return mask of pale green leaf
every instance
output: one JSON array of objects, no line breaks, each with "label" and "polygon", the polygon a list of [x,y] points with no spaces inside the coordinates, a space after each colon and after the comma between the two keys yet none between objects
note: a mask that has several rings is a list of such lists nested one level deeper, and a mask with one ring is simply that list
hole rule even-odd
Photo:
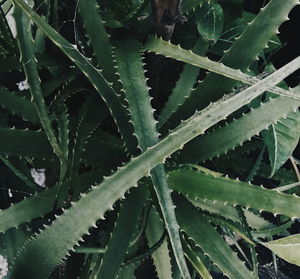
[{"label": "pale green leaf", "polygon": [[300,134],[300,112],[298,111],[289,114],[286,118],[278,121],[277,124],[272,124],[267,130],[262,133],[267,147],[270,161],[272,167],[272,171],[271,176],[283,165],[292,154],[298,143]]},{"label": "pale green leaf", "polygon": [[268,242],[261,242],[261,244],[268,248],[274,253],[285,260],[293,264],[300,266],[300,234],[295,234],[297,235],[292,235],[287,237],[272,241]]}]

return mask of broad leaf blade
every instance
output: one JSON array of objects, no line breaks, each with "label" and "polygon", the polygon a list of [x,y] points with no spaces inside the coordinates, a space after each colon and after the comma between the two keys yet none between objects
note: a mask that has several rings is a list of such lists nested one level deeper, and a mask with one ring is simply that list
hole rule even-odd
[{"label": "broad leaf blade", "polygon": [[297,145],[299,141],[300,133],[300,113],[299,111],[291,113],[284,119],[280,119],[276,124],[272,124],[269,129],[263,132],[263,136],[267,147],[270,161],[271,162],[272,170],[271,177],[281,167],[292,154]]},{"label": "broad leaf blade", "polygon": [[297,235],[292,235],[287,237],[272,241],[268,242],[261,242],[261,244],[268,248],[277,255],[287,261],[293,264],[300,266],[300,234],[295,234]]},{"label": "broad leaf blade", "polygon": [[195,17],[195,22],[197,26],[198,31],[203,38],[205,40],[209,42],[215,43],[217,41],[221,34],[223,27],[223,23],[224,19],[223,12],[221,5],[215,1],[211,1],[209,2],[205,2],[202,6],[197,8],[194,15]]}]

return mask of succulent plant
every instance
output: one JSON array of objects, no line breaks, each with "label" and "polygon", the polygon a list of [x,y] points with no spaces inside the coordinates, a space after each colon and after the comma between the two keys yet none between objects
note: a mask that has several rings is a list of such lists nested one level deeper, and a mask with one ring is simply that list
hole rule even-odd
[{"label": "succulent plant", "polygon": [[[157,4],[174,5],[172,1],[123,0],[115,1],[78,0],[74,1],[3,0],[1,4],[0,27],[1,78],[0,99],[0,171],[1,175],[0,248],[0,277],[13,279],[58,278],[187,278],[213,278],[219,274],[232,278],[259,278],[260,271],[267,265],[260,258],[260,250],[267,251],[274,257],[269,263],[279,275],[277,257],[295,265],[300,265],[299,243],[300,235],[291,231],[300,216],[299,175],[296,160],[292,156],[300,137],[299,87],[290,88],[284,80],[300,68],[300,56],[276,70],[272,63],[272,55],[283,46],[277,36],[279,28],[299,0],[272,0],[256,15],[244,11],[242,0],[216,1],[179,0],[175,12],[164,14],[160,19],[165,31],[152,29]],[[289,159],[293,167],[285,164]],[[174,17],[171,23],[166,16]]]}]

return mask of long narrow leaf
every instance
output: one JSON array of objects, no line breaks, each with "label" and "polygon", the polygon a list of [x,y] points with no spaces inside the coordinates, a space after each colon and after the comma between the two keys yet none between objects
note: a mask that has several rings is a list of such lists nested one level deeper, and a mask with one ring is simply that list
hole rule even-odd
[{"label": "long narrow leaf", "polygon": [[[125,166],[120,169],[113,175],[107,178],[99,185],[93,188],[89,193],[82,195],[81,199],[75,203],[59,217],[47,228],[35,237],[28,241],[20,251],[11,271],[13,278],[18,279],[23,278],[24,274],[33,279],[38,278],[46,278],[54,266],[58,264],[78,242],[81,238],[83,234],[87,233],[90,227],[95,225],[96,221],[101,218],[108,209],[110,209],[115,201],[123,197],[124,193],[131,187],[137,184],[138,180],[147,175],[149,171],[162,162],[175,151],[182,147],[183,145],[228,115],[253,99],[270,87],[275,85],[299,67],[300,57],[285,66],[264,80],[235,96],[225,100],[220,101],[212,105],[208,108],[200,112],[184,123],[175,130],[168,136],[156,144],[148,149]],[[30,263],[35,262],[39,269],[33,268]],[[296,202],[293,206],[297,206]]]},{"label": "long narrow leaf", "polygon": [[125,110],[115,92],[111,86],[104,78],[100,71],[91,64],[89,60],[78,51],[76,47],[70,43],[65,39],[56,31],[49,25],[22,0],[13,0],[13,2],[23,10],[28,16],[47,36],[57,47],[63,51],[65,55],[69,57],[74,64],[79,68],[92,84],[106,103],[111,111],[126,142],[127,146],[131,151],[134,150],[133,143],[131,126],[128,124],[129,122],[128,116]]},{"label": "long narrow leaf", "polygon": [[191,170],[178,170],[173,172],[169,173],[169,179],[170,187],[186,195],[190,195],[194,197],[199,197],[203,199],[215,200],[234,205],[240,205],[257,209],[271,212],[274,214],[283,214],[292,218],[300,216],[300,198],[296,196],[270,190],[243,182],[221,177],[216,177]]},{"label": "long narrow leaf", "polygon": [[[138,42],[132,39],[117,42],[116,52],[116,59],[120,77],[125,92],[132,121],[141,150],[144,151],[158,142],[158,134],[156,130],[156,122],[153,116],[153,110],[150,103],[150,97],[149,95],[145,77],[143,73],[143,68],[140,51],[140,46]],[[186,265],[180,240],[178,226],[176,220],[173,203],[167,183],[165,170],[162,164],[155,167],[150,173],[154,188],[156,192],[158,199],[161,208],[176,260],[182,275],[185,278],[190,278],[189,272]]]},{"label": "long narrow leaf", "polygon": [[[145,50],[154,52],[189,64],[200,67],[229,78],[240,81],[246,84],[253,85],[259,81],[259,79],[243,73],[239,70],[226,66],[222,63],[217,62],[213,61],[208,58],[197,55],[191,51],[183,49],[179,46],[172,45],[171,43],[158,38],[150,38],[144,47]],[[269,89],[271,92],[297,100],[300,100],[300,97],[285,90],[281,88],[277,87],[273,87]]]},{"label": "long narrow leaf", "polygon": [[17,39],[20,51],[22,62],[26,76],[26,77],[35,106],[44,129],[46,134],[53,149],[55,153],[62,162],[65,162],[66,158],[64,158],[63,154],[59,146],[58,142],[51,125],[51,121],[48,114],[47,109],[44,102],[43,95],[41,90],[39,74],[38,75],[37,61],[34,52],[32,34],[30,26],[30,21],[28,17],[24,14],[21,8],[15,6],[14,11],[14,16],[16,24],[17,35]]}]

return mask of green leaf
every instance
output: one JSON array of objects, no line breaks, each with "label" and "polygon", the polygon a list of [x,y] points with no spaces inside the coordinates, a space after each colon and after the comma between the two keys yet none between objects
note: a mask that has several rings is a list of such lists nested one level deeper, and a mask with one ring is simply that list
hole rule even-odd
[{"label": "green leaf", "polygon": [[188,202],[182,198],[179,199],[178,209],[176,209],[177,218],[180,225],[182,229],[213,261],[222,271],[226,276],[233,279],[244,278],[244,279],[249,278],[253,279],[253,274],[246,267],[244,263],[240,261],[236,254],[230,249],[228,245],[224,240],[217,232],[215,228],[204,218],[199,213],[197,209],[195,208]]},{"label": "green leaf", "polygon": [[186,255],[190,262],[198,272],[201,276],[204,279],[213,279],[208,270],[204,264],[194,251],[191,248],[186,241],[183,241],[183,247],[185,255]]},{"label": "green leaf", "polygon": [[121,208],[117,221],[116,226],[109,241],[107,250],[104,255],[103,259],[97,278],[101,279],[102,278],[113,279],[117,274],[129,245],[130,241],[138,220],[138,216],[146,200],[147,187],[141,186],[138,188],[133,190],[130,194],[124,201]]},{"label": "green leaf", "polygon": [[[123,87],[128,103],[128,108],[138,141],[140,149],[144,151],[158,142],[158,133],[156,129],[156,122],[153,115],[153,109],[150,102],[149,89],[147,86],[141,56],[141,47],[139,43],[131,39],[116,42],[116,48],[115,52],[117,65]],[[162,164],[155,167],[150,173],[154,188],[158,198],[172,246],[176,260],[182,275],[185,278],[190,278],[189,272],[187,267],[185,261],[180,240],[178,227],[175,215],[173,202],[171,198],[170,190],[166,182],[166,173]]]},{"label": "green leaf", "polygon": [[[55,153],[62,162],[65,162],[66,159],[62,153],[60,148],[56,137],[52,128],[51,123],[46,106],[44,102],[43,96],[41,88],[36,58],[34,52],[30,18],[29,20],[28,16],[19,7],[15,6],[14,9],[14,16],[16,24],[17,38],[19,48],[22,62],[26,77],[32,97],[34,103],[42,125],[44,129],[48,139]],[[28,2],[33,5],[34,4],[33,0]]]},{"label": "green leaf", "polygon": [[[252,22],[248,24],[247,28],[244,31],[235,41],[229,50],[225,52],[221,60],[221,62],[230,67],[236,69],[246,70],[250,64],[257,60],[257,56],[261,50],[267,46],[268,42],[278,31],[278,29],[282,23],[288,19],[287,15],[295,6],[299,4],[298,0],[283,1],[281,0],[272,0],[260,12]],[[233,90],[236,81],[228,79],[222,76],[214,74],[209,74],[199,85],[171,119],[170,123],[178,123],[181,119],[185,119],[192,115],[196,110],[200,110],[207,106],[211,102],[218,100],[223,95]]]},{"label": "green leaf", "polygon": [[12,170],[16,176],[17,176],[22,180],[23,180],[26,185],[30,187],[30,192],[35,191],[39,188],[38,187],[37,184],[34,183],[32,178],[29,173],[29,170],[27,166],[24,161],[20,160],[20,158],[19,157],[15,158],[8,158],[2,155],[0,155],[0,160],[2,160],[4,164]]},{"label": "green leaf", "polygon": [[[39,192],[37,192],[21,201],[17,203],[13,204],[8,208],[0,211],[0,232],[4,232],[9,229],[14,227],[18,227],[25,222],[29,222],[36,218],[41,217],[52,211],[54,205],[56,194],[58,190],[58,184]],[[79,196],[80,192],[84,192],[93,184],[102,180],[102,175],[101,171],[94,171],[87,173],[85,173],[77,177],[77,186],[76,191],[73,196],[76,198]],[[64,201],[68,195],[67,191],[63,190],[61,194],[62,198],[58,200],[57,208],[61,207],[65,205]]]},{"label": "green leaf", "polygon": [[1,220],[0,225],[0,232],[4,232],[10,228],[17,227],[26,222],[30,222],[33,219],[40,217],[49,212],[53,209],[54,200],[56,191],[58,186],[55,186],[40,192],[38,192],[31,196],[18,203],[12,204],[9,208],[0,211]]},{"label": "green leaf", "polygon": [[19,115],[25,120],[31,121],[32,123],[36,124],[40,124],[40,120],[35,107],[30,101],[23,97],[19,96],[14,92],[11,92],[4,88],[0,88],[0,105],[6,109],[14,113],[15,114]]},{"label": "green leaf", "polygon": [[300,198],[296,196],[270,190],[243,182],[227,178],[210,176],[193,170],[178,170],[169,173],[169,177],[168,181],[171,188],[179,192],[189,196],[198,197],[204,199],[215,200],[234,205],[240,205],[248,208],[248,207],[271,212],[274,214],[283,214],[292,218],[299,217],[300,215]]},{"label": "green leaf", "polygon": [[194,15],[198,31],[204,40],[209,41],[207,42],[215,43],[221,35],[223,27],[223,23],[224,19],[222,7],[221,6],[218,2],[214,1],[209,1],[211,2],[206,2],[195,10]]},{"label": "green leaf", "polygon": [[26,156],[42,158],[54,158],[54,155],[50,145],[43,131],[38,131],[22,130],[10,128],[4,128],[0,127],[0,154],[6,154],[18,156]]},{"label": "green leaf", "polygon": [[235,148],[251,138],[266,128],[280,119],[285,117],[289,112],[297,110],[299,106],[298,102],[279,96],[279,97],[270,99],[266,103],[262,103],[258,108],[252,110],[248,113],[239,118],[234,120],[226,125],[208,133],[194,140],[185,146],[183,150],[177,155],[177,162],[202,162],[228,152],[230,150]]},{"label": "green leaf", "polygon": [[76,46],[72,45],[48,24],[36,13],[22,0],[13,0],[13,2],[25,12],[28,16],[46,35],[57,47],[69,57],[88,79],[92,84],[111,110],[114,117],[118,125],[119,130],[124,138],[127,145],[130,150],[133,150],[134,146],[133,142],[131,126],[129,125],[128,116],[118,97],[116,93],[108,82],[104,78],[100,71],[91,64],[89,60],[78,51]]},{"label": "green leaf", "polygon": [[[192,65],[203,68],[210,71],[231,79],[237,80],[250,85],[257,83],[260,79],[243,73],[239,70],[226,66],[222,63],[216,62],[204,57],[197,55],[190,50],[183,49],[179,46],[174,45],[169,42],[163,40],[158,38],[152,37],[147,42],[144,46],[144,50],[154,52]],[[280,95],[287,96],[296,100],[300,100],[300,97],[281,88],[277,87],[272,87],[269,91]]]},{"label": "green leaf", "polygon": [[[85,145],[85,150],[84,150],[82,155],[80,154],[76,155],[77,159],[82,156],[85,161],[85,164],[91,166],[98,167],[109,172],[109,173],[123,162],[128,162],[129,156],[126,152],[123,142],[118,138],[102,131],[99,127],[88,140],[87,138],[87,143]],[[84,148],[81,144],[76,145],[77,150],[81,150],[78,148]],[[74,167],[79,163],[76,161]],[[83,139],[78,138],[81,142]],[[101,160],[98,159],[101,158]]]},{"label": "green leaf", "polygon": [[102,72],[107,81],[113,82],[115,86],[117,81],[116,71],[114,68],[114,63],[112,55],[112,46],[110,42],[109,37],[106,31],[98,10],[98,5],[96,0],[79,0],[78,4],[80,15],[82,16],[87,34],[91,41],[92,46],[95,54],[98,66],[102,69]]},{"label": "green leaf", "polygon": [[278,120],[277,124],[272,124],[269,128],[262,133],[265,143],[267,147],[270,161],[272,167],[271,178],[277,170],[283,165],[292,154],[297,145],[299,141],[300,119],[300,112],[298,111],[293,113],[288,114],[286,118]]},{"label": "green leaf", "polygon": [[[184,103],[185,99],[188,98],[190,93],[191,93],[198,76],[199,72],[199,68],[189,64],[186,64],[184,68],[180,75],[179,79],[177,80],[176,85],[164,106],[159,116],[158,123],[158,128],[161,128],[164,124],[178,108],[180,106]],[[200,36],[193,48],[193,52],[200,55],[204,55],[208,48],[208,44],[204,42],[204,41]]]},{"label": "green leaf", "polygon": [[[168,243],[165,239],[163,243],[152,255],[152,256],[158,277],[160,279],[172,279],[171,261],[168,247]],[[160,218],[158,213],[154,206],[150,210],[146,230],[146,235],[148,243],[150,247],[157,243],[162,235],[164,230],[164,226],[163,222]]]},{"label": "green leaf", "polygon": [[[256,97],[268,88],[279,82],[299,67],[300,58],[294,60],[270,76],[231,98],[223,100],[211,105],[206,109],[198,113],[185,122],[165,138],[160,141],[114,173],[112,176],[105,178],[101,184],[93,187],[88,193],[81,195],[83,196],[60,216],[54,220],[52,224],[46,228],[39,234],[29,240],[19,252],[18,256],[15,260],[11,272],[13,278],[20,279],[24,277],[24,272],[32,279],[46,278],[54,266],[58,264],[88,231],[91,226],[95,226],[97,220],[103,217],[104,213],[119,199],[124,196],[124,193],[131,187],[137,184],[138,180],[148,175],[150,170],[164,161],[169,156],[193,138],[202,133],[207,129],[224,118],[229,114],[236,110]],[[289,213],[300,213],[300,207],[299,198],[288,195],[260,189],[255,189],[255,194],[262,198],[261,191],[270,195],[275,195],[279,200],[284,199],[289,201]],[[277,208],[284,209],[284,214],[288,210],[279,203],[271,204],[272,210]],[[252,190],[247,189],[247,195],[239,195],[240,198],[247,199],[248,192],[253,193],[254,186],[249,186]],[[40,267],[37,269],[29,263],[33,262]],[[235,191],[225,191],[230,194],[236,194]],[[215,187],[210,187],[211,191]]]},{"label": "green leaf", "polygon": [[261,244],[268,248],[274,253],[278,256],[291,263],[300,266],[300,248],[299,250],[300,242],[300,234],[296,234],[287,237],[268,242],[260,242],[260,245]]},{"label": "green leaf", "polygon": [[[205,200],[198,198],[190,197],[189,195],[188,199],[195,207],[199,207],[202,211],[203,210],[210,212],[210,213],[219,215],[236,222],[240,222],[240,220],[236,210],[232,205],[226,204],[225,206],[224,202],[217,201]],[[274,226],[273,224],[256,215],[250,211],[246,210],[244,210],[244,212],[247,222],[249,226],[256,229],[260,229],[273,228]]]}]

